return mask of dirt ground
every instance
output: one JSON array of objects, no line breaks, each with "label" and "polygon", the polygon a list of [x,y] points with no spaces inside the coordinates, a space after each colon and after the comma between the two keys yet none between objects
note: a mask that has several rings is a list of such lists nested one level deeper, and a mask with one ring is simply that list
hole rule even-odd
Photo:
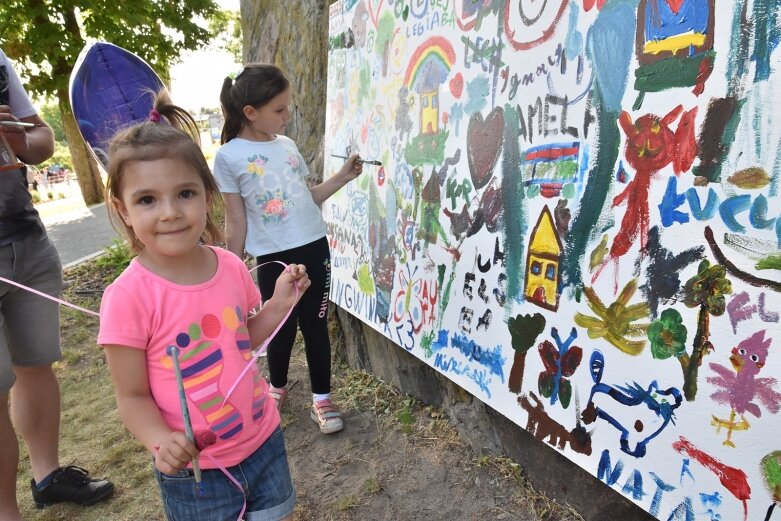
[{"label": "dirt ground", "polygon": [[506,459],[476,455],[462,443],[442,413],[404,396],[365,373],[350,371],[341,366],[334,376],[334,398],[342,407],[345,424],[344,432],[328,436],[321,434],[309,415],[311,396],[305,359],[298,348],[291,365],[290,378],[294,384],[288,395],[282,417],[292,474],[298,497],[295,520],[370,520],[375,521],[422,520],[441,521],[478,520],[523,520],[580,519],[574,511],[550,501],[527,486],[521,476],[521,468]]}]

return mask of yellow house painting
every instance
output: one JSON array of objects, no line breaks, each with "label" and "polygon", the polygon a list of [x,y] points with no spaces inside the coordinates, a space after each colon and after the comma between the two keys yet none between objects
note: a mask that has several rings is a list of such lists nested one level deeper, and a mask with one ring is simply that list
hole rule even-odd
[{"label": "yellow house painting", "polygon": [[560,268],[562,249],[562,244],[549,209],[545,206],[531,234],[527,258],[524,292],[526,300],[543,308],[555,311],[559,306]]},{"label": "yellow house painting", "polygon": [[421,123],[421,133],[426,134],[431,134],[439,132],[439,104],[438,100],[439,94],[438,89],[432,91],[420,93],[420,103],[421,111],[420,115]]}]

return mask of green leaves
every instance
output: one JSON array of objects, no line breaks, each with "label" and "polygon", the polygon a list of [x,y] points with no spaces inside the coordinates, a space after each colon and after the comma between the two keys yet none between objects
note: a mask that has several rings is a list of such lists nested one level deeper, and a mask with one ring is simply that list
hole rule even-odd
[{"label": "green leaves", "polygon": [[110,2],[106,0],[12,0],[0,2],[0,20],[6,21],[0,29],[0,46],[15,63],[27,83],[28,92],[37,97],[53,96],[59,91],[66,92],[71,71],[78,55],[86,41],[95,39],[111,42],[137,54],[147,61],[166,81],[169,68],[184,50],[193,50],[208,44],[212,37],[205,23],[219,11],[213,0],[155,0],[123,2]]},{"label": "green leaves", "polygon": [[508,329],[511,335],[511,343],[514,350],[519,353],[524,354],[534,345],[539,334],[544,330],[546,321],[544,317],[539,312],[532,315],[528,314],[524,315],[517,315],[508,319]]},{"label": "green leaves", "polygon": [[699,263],[698,273],[688,280],[683,288],[684,302],[688,307],[704,306],[710,315],[719,316],[723,314],[726,308],[725,295],[733,293],[731,282],[726,276],[726,267],[719,265],[711,265],[708,260],[704,260]]},{"label": "green leaves", "polygon": [[650,326],[647,333],[648,338],[651,344],[651,352],[654,359],[666,359],[672,356],[678,358],[686,353],[686,349],[687,329],[683,323],[680,313],[675,308],[669,308],[662,312],[659,319],[655,320]]}]

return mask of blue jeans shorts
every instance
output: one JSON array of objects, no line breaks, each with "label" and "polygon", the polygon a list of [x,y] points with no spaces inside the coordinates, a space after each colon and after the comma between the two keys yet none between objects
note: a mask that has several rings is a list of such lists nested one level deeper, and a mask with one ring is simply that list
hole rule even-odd
[{"label": "blue jeans shorts", "polygon": [[192,470],[184,469],[173,475],[162,474],[155,467],[154,472],[160,488],[165,511],[168,521],[237,521],[246,496],[247,509],[244,519],[248,521],[278,521],[292,514],[296,499],[288,464],[282,429],[278,427],[275,431],[257,450],[238,465],[226,468],[244,489],[244,493],[218,469],[202,470],[202,495],[198,495]]}]

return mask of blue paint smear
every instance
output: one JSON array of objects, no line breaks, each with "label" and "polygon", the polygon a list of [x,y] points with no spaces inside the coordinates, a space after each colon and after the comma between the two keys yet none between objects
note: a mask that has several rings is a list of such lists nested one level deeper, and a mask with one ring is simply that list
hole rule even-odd
[{"label": "blue paint smear", "polygon": [[665,492],[675,491],[676,487],[665,482],[653,472],[648,473],[655,483],[657,487],[651,502],[649,512],[653,516],[658,518],[662,495]]},{"label": "blue paint smear", "polygon": [[571,3],[568,25],[567,37],[565,41],[565,48],[566,54],[565,56],[574,58],[580,54],[583,48],[583,35],[577,30],[579,13],[579,9],[576,3]]},{"label": "blue paint smear", "polygon": [[737,214],[748,210],[751,204],[751,195],[741,195],[739,196],[734,196],[727,199],[719,206],[719,213],[724,224],[733,232],[745,233],[745,227],[738,222],[735,217]]},{"label": "blue paint smear", "polygon": [[753,227],[757,229],[771,229],[775,223],[776,218],[767,219],[768,204],[767,199],[764,195],[760,194],[754,201],[751,207],[749,219]]},{"label": "blue paint smear", "polygon": [[485,107],[487,103],[486,99],[490,91],[489,86],[488,77],[480,76],[468,82],[466,88],[468,100],[463,108],[464,113],[470,115],[479,111]]},{"label": "blue paint smear", "polygon": [[773,197],[778,195],[778,188],[779,180],[781,177],[781,139],[780,137],[776,149],[776,156],[774,161],[773,166],[770,185],[769,196]]},{"label": "blue paint smear", "polygon": [[622,100],[629,75],[629,66],[634,50],[637,0],[628,0],[608,3],[602,10],[587,34],[587,53],[593,63],[597,80],[601,87],[605,108],[609,112],[620,112],[622,105]]},{"label": "blue paint smear", "polygon": [[489,350],[478,345],[474,341],[469,339],[465,335],[455,334],[450,339],[452,347],[456,348],[469,359],[474,361],[487,368],[492,373],[500,377],[502,384],[504,381],[503,367],[507,359],[501,355],[501,345],[496,345],[493,349]]},{"label": "blue paint smear", "polygon": [[674,13],[668,3],[664,0],[649,0],[646,5],[645,20],[645,29],[646,41],[656,41],[690,32],[706,34],[710,12],[708,0],[687,0],[683,2],[678,13]]},{"label": "blue paint smear", "polygon": [[660,213],[662,225],[665,227],[671,227],[675,222],[683,224],[689,222],[689,217],[688,213],[682,212],[675,209],[684,204],[686,198],[684,194],[677,194],[677,179],[674,175],[668,178],[667,186],[661,202],[658,206]]},{"label": "blue paint smear", "polygon": [[699,495],[703,506],[708,507],[717,507],[721,506],[722,502],[722,495],[717,491],[712,494],[700,493]]},{"label": "blue paint smear", "polygon": [[756,0],[753,7],[755,35],[755,44],[751,60],[756,63],[755,82],[763,81],[768,79],[772,70],[770,63],[771,55],[781,42],[781,27],[779,27],[778,8],[778,0]]},{"label": "blue paint smear", "polygon": [[717,210],[719,201],[718,196],[712,188],[709,188],[705,208],[702,207],[698,192],[692,187],[687,190],[686,194],[691,212],[697,220],[701,221],[711,219],[715,214]]},{"label": "blue paint smear", "polygon": [[449,331],[443,329],[438,332],[436,339],[432,341],[432,351],[435,352],[447,347],[448,347],[448,339]]}]

